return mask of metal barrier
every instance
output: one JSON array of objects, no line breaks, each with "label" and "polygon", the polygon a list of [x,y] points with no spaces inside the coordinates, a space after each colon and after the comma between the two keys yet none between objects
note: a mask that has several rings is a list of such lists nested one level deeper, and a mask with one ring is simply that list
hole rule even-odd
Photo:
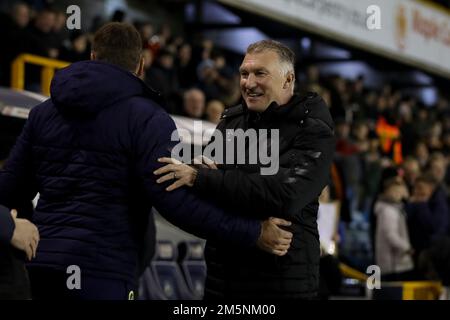
[{"label": "metal barrier", "polygon": [[[438,300],[444,291],[444,288],[440,282],[436,281],[414,281],[392,282],[383,282],[381,284],[381,289],[377,290],[376,299],[413,300]],[[343,276],[363,282],[367,281],[368,276],[365,274],[342,263],[340,263],[339,267]]]},{"label": "metal barrier", "polygon": [[71,63],[67,62],[34,55],[25,53],[20,55],[12,62],[11,69],[11,87],[15,89],[23,90],[25,82],[25,64],[27,63],[37,65],[42,67],[41,76],[41,88],[42,94],[49,96],[50,94],[50,84],[52,79],[54,75],[55,69],[60,69],[66,67]]},{"label": "metal barrier", "polygon": [[339,263],[339,268],[343,276],[361,281],[362,282],[366,282],[368,278],[369,277],[365,274],[355,269],[354,269],[343,263]]},{"label": "metal barrier", "polygon": [[402,300],[437,300],[440,296],[443,291],[443,287],[440,282],[430,281],[408,281],[403,283],[403,293]]}]

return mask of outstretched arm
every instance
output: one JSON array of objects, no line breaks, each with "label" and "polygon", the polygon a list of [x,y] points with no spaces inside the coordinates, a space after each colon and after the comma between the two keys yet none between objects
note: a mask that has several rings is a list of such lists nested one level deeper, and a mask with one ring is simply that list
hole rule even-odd
[{"label": "outstretched arm", "polygon": [[192,186],[199,194],[209,196],[216,201],[223,202],[232,207],[239,208],[243,214],[247,213],[253,217],[256,213],[259,218],[266,218],[275,214],[280,217],[289,218],[298,212],[305,206],[319,196],[328,181],[330,168],[335,148],[335,142],[333,130],[320,120],[308,119],[301,134],[294,142],[292,149],[283,155],[279,162],[289,164],[289,166],[281,167],[275,175],[262,175],[258,173],[248,173],[238,169],[228,170],[202,168],[196,169],[186,165],[177,163],[173,160],[166,158],[161,161],[170,164],[158,170],[155,174],[166,174],[157,180],[164,182],[175,178],[179,179],[169,187],[168,192],[183,185]]},{"label": "outstretched arm", "polygon": [[[176,128],[173,122],[167,114],[161,113],[152,117],[138,119],[139,125],[133,127],[133,147],[137,165],[137,173],[140,177],[150,199],[157,210],[169,221],[187,231],[203,238],[237,245],[250,247],[265,242],[269,250],[262,245],[260,247],[274,253],[280,252],[284,254],[291,241],[292,234],[279,228],[274,232],[275,236],[268,240],[265,233],[261,233],[261,221],[237,216],[213,205],[205,199],[201,199],[185,188],[178,189],[172,192],[165,192],[166,184],[156,184],[156,176],[152,173],[162,165],[156,159],[170,156],[170,151],[178,141],[171,141],[170,138],[172,133]],[[271,222],[268,226],[263,224],[263,229],[272,230],[275,223]]]}]

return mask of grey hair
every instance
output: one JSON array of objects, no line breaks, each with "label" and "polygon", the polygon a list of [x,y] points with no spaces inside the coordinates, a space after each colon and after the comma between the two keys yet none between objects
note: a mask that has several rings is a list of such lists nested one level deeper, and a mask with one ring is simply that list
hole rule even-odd
[{"label": "grey hair", "polygon": [[289,73],[294,73],[295,58],[295,54],[290,48],[283,44],[277,41],[273,40],[263,40],[256,42],[249,45],[246,51],[247,54],[258,53],[269,50],[274,52],[278,55],[282,68],[281,72],[285,75]]}]

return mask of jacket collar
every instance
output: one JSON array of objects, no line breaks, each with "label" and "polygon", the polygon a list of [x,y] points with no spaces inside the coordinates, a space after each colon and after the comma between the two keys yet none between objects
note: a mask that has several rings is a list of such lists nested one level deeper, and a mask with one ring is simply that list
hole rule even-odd
[{"label": "jacket collar", "polygon": [[273,122],[274,120],[281,119],[290,121],[297,122],[304,118],[304,111],[303,113],[304,106],[302,103],[306,99],[294,93],[289,102],[283,105],[279,105],[275,102],[272,102],[265,111],[261,112],[257,112],[249,110],[244,100],[242,104],[245,111],[248,115],[249,121],[254,123],[269,122]]}]

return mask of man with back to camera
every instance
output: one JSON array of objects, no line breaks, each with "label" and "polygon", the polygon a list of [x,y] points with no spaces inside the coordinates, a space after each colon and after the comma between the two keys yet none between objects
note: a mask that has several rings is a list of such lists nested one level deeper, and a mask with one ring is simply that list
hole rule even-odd
[{"label": "man with back to camera", "polygon": [[[262,175],[261,164],[255,166],[247,161],[243,164],[227,163],[218,166],[209,159],[204,159],[210,168],[195,168],[168,158],[160,159],[166,166],[157,170],[155,174],[162,175],[157,181],[161,183],[177,178],[167,190],[172,191],[183,185],[191,186],[198,194],[214,200],[223,207],[238,211],[243,216],[251,216],[263,219],[274,215],[292,222],[293,242],[286,256],[278,257],[251,249],[224,246],[208,240],[205,251],[205,257],[208,267],[208,274],[205,291],[205,299],[237,298],[292,299],[312,299],[318,294],[320,248],[317,224],[318,197],[328,182],[330,169],[335,148],[334,125],[327,106],[321,97],[313,92],[302,98],[294,93],[295,75],[294,71],[295,55],[288,47],[276,41],[264,40],[250,45],[240,67],[240,86],[243,99],[242,104],[225,110],[217,128],[224,139],[223,145],[227,144],[227,130],[232,129],[279,129],[279,170],[274,174]],[[247,143],[246,150],[247,156],[250,150]]]},{"label": "man with back to camera", "polygon": [[[0,203],[8,207],[12,198],[33,199],[37,192],[41,195],[32,217],[39,229],[41,239],[35,259],[28,267],[34,298],[125,299],[132,297],[137,284],[137,260],[148,216],[140,213],[148,213],[152,205],[169,221],[200,237],[247,247],[257,246],[276,255],[285,255],[293,235],[277,226],[291,224],[283,219],[268,219],[263,221],[236,216],[199,199],[185,189],[170,193],[165,192],[163,186],[156,183],[153,173],[159,166],[157,159],[168,155],[176,142],[169,139],[176,126],[168,115],[154,100],[158,97],[137,77],[142,75],[144,63],[141,53],[141,40],[138,32],[130,24],[110,23],[99,29],[95,35],[91,60],[75,63],[56,74],[51,85],[51,99],[33,108],[4,168],[0,173]],[[70,290],[67,286],[69,276],[66,272],[70,266],[78,267],[81,272],[81,288]]]}]

